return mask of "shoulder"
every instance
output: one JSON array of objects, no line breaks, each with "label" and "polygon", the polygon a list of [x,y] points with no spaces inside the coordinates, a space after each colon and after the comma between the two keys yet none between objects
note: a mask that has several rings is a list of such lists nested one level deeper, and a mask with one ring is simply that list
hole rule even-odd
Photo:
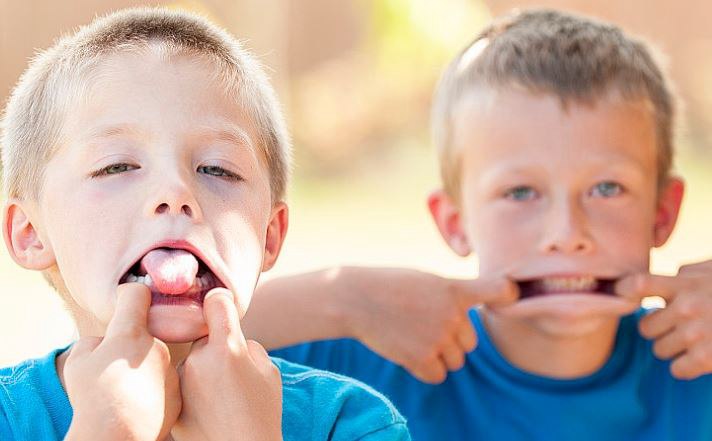
[{"label": "shoulder", "polygon": [[29,359],[12,366],[0,368],[0,409],[7,411],[7,406],[15,401],[13,397],[26,391],[27,389],[32,387],[35,383],[38,359]]},{"label": "shoulder", "polygon": [[[302,425],[301,430],[306,429],[312,432],[307,438],[316,439],[352,440],[365,439],[408,439],[405,420],[389,400],[383,395],[363,383],[348,377],[299,365],[274,357],[273,362],[281,371],[283,387],[283,421],[286,438],[292,430],[297,430],[297,426]],[[321,430],[325,431],[325,438],[313,435]],[[393,435],[399,433],[406,434],[401,438]],[[388,438],[379,438],[379,434],[383,434]],[[330,438],[327,433],[333,434]]]},{"label": "shoulder", "polygon": [[21,438],[36,439],[51,439],[63,436],[71,420],[71,406],[58,378],[55,366],[55,356],[65,348],[55,350],[40,358],[26,360],[16,365],[0,369],[0,439],[14,439],[9,433],[22,434]]},{"label": "shoulder", "polygon": [[20,362],[17,365],[0,368],[0,439],[5,440],[10,440],[14,439],[12,425],[10,416],[19,414],[17,413],[24,409],[28,403],[32,401],[31,397],[36,396],[34,374],[37,368],[37,360],[31,359]]}]

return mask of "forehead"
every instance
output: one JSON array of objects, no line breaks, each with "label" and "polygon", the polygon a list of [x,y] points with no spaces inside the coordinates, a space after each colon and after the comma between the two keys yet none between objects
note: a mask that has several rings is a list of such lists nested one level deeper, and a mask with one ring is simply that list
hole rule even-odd
[{"label": "forehead", "polygon": [[612,93],[590,102],[569,101],[565,103],[557,96],[545,93],[534,93],[512,87],[505,90],[481,88],[470,91],[461,100],[453,115],[453,149],[462,157],[465,168],[464,174],[490,167],[531,167],[539,165],[551,168],[564,167],[569,168],[598,163],[602,167],[614,164],[626,164],[654,174],[656,167],[656,131],[652,108],[647,100],[626,100]]},{"label": "forehead", "polygon": [[102,136],[133,136],[171,132],[177,135],[188,130],[205,132],[214,129],[220,132],[222,137],[248,144],[253,144],[253,125],[247,111],[240,104],[240,100],[218,80],[216,66],[204,57],[186,54],[167,56],[156,51],[115,53],[106,57],[86,75],[86,88],[82,98],[66,117],[64,135],[74,139]]}]

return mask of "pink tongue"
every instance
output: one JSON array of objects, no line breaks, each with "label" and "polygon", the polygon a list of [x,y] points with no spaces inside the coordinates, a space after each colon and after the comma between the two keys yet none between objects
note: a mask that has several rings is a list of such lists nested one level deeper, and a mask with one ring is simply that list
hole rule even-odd
[{"label": "pink tongue", "polygon": [[172,249],[157,249],[149,252],[141,261],[141,269],[150,275],[154,287],[158,291],[164,294],[182,294],[188,291],[195,281],[199,265],[195,256],[189,252],[184,250]]}]

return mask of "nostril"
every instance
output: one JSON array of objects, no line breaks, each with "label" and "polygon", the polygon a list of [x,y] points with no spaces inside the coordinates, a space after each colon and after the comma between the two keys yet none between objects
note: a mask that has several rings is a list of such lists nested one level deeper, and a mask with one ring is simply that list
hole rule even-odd
[{"label": "nostril", "polygon": [[183,205],[182,209],[183,213],[189,217],[192,217],[192,209],[187,205]]},{"label": "nostril", "polygon": [[156,209],[156,213],[161,214],[165,213],[165,212],[169,211],[169,207],[167,203],[161,203]]}]

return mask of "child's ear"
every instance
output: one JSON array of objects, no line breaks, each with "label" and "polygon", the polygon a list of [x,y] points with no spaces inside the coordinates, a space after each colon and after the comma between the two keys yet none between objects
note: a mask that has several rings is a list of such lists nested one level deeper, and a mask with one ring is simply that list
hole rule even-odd
[{"label": "child's ear", "polygon": [[30,210],[27,205],[23,206],[19,200],[10,200],[5,205],[3,216],[4,221],[2,226],[4,241],[11,257],[17,264],[27,269],[42,271],[49,268],[55,264],[55,257],[51,246],[42,240],[30,216]]},{"label": "child's ear", "polygon": [[673,230],[677,220],[681,205],[684,193],[684,182],[679,178],[675,177],[671,177],[665,187],[661,189],[661,193],[658,198],[654,230],[654,247],[661,247],[669,238]]},{"label": "child's ear", "polygon": [[281,202],[273,207],[266,235],[265,250],[262,267],[262,271],[266,271],[272,268],[276,262],[286,235],[288,224],[288,208],[285,203]]},{"label": "child's ear", "polygon": [[459,207],[443,189],[432,192],[428,199],[428,206],[432,217],[439,230],[441,235],[452,250],[457,254],[463,257],[468,256],[472,251],[467,238],[462,222],[462,215]]}]

